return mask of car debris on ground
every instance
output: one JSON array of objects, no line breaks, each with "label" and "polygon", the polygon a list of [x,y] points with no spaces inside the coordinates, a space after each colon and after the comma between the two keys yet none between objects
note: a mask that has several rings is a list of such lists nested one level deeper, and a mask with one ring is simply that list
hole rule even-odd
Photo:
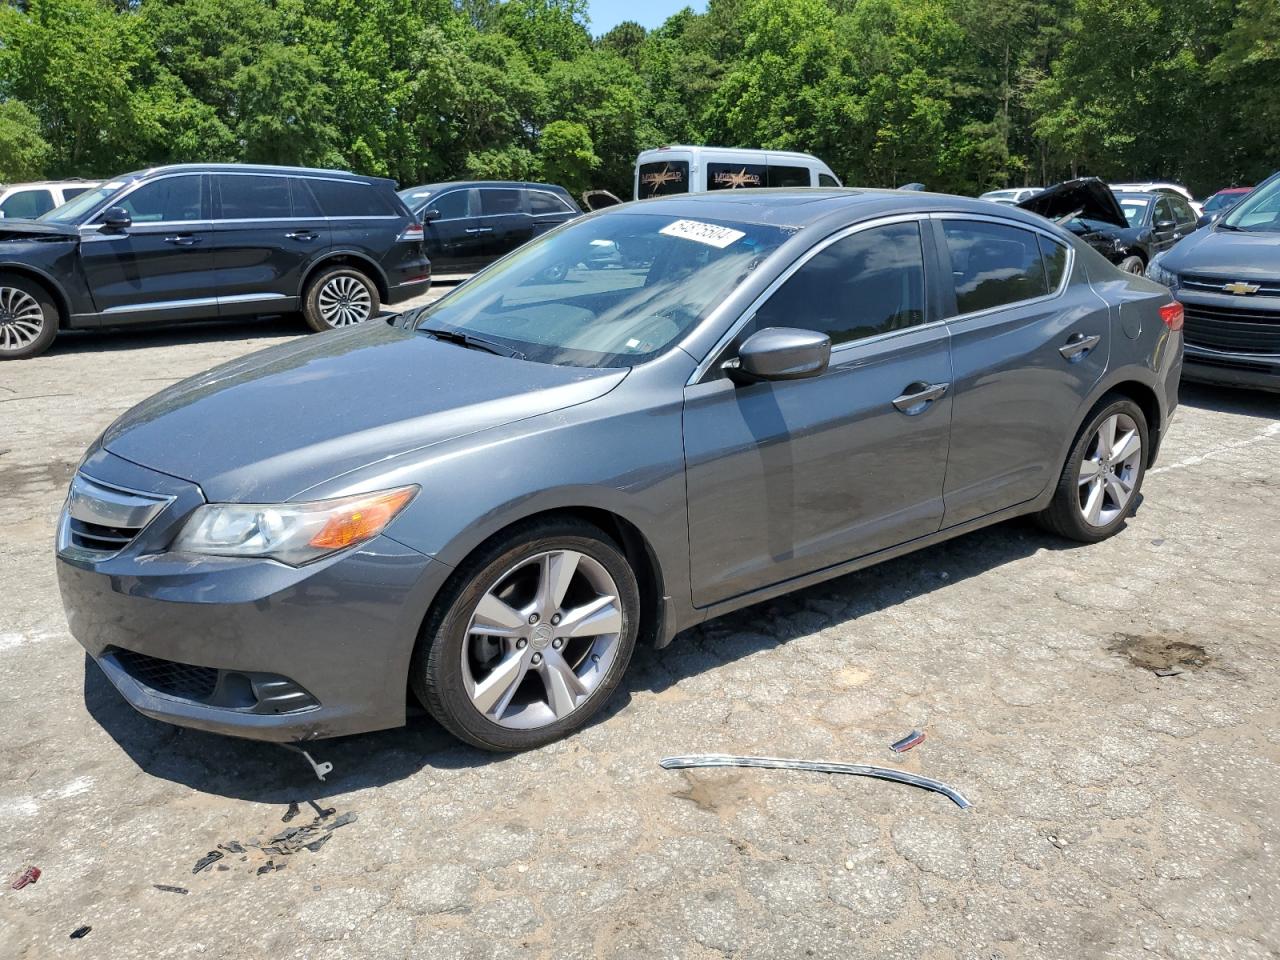
[{"label": "car debris on ground", "polygon": [[891,744],[891,749],[896,753],[903,753],[922,743],[926,738],[925,732],[918,730],[912,730],[909,734],[897,741]]},{"label": "car debris on ground", "polygon": [[[297,853],[304,849],[311,853],[318,853],[331,837],[335,830],[356,821],[359,817],[354,811],[335,816],[336,808],[322,807],[312,801],[307,801],[316,812],[316,816],[307,824],[287,827],[264,839],[256,837],[244,842],[232,839],[219,844],[196,861],[191,873],[200,872],[227,856],[238,856],[241,862],[250,862],[251,856],[268,858],[254,868],[257,876],[286,868],[286,862],[280,859]],[[281,821],[288,823],[300,814],[300,806],[291,802]],[[173,892],[187,893],[186,889],[154,883],[155,888]],[[224,864],[219,864],[218,870],[231,869]]]},{"label": "car debris on ground", "polygon": [[30,864],[12,879],[10,885],[12,889],[19,890],[38,881],[42,873],[39,867]]},{"label": "car debris on ground", "polygon": [[84,937],[92,930],[92,926],[88,925],[82,925],[71,932],[69,939],[80,939]]}]

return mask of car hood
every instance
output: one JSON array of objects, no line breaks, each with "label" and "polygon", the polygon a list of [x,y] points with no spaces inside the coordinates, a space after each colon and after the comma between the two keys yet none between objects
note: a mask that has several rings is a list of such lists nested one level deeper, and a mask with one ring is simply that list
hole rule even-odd
[{"label": "car hood", "polygon": [[129,461],[199,484],[211,502],[277,502],[287,500],[317,484],[363,466],[457,437],[588,401],[611,391],[626,375],[626,370],[600,370],[526,362],[444,343],[424,334],[378,323],[275,346],[177,383],[128,411],[108,429],[101,441],[108,451]]},{"label": "car hood", "polygon": [[79,232],[77,225],[27,219],[14,219],[0,218],[0,241],[66,237],[77,237]]},{"label": "car hood", "polygon": [[1128,223],[1120,206],[1107,184],[1099,178],[1091,177],[1066,181],[1047,188],[1043,191],[1017,204],[1021,208],[1053,221],[1059,221],[1065,218],[1078,217],[1126,228]]},{"label": "car hood", "polygon": [[1234,280],[1280,279],[1280,233],[1224,230],[1218,225],[1198,230],[1161,256],[1161,265],[1170,270],[1223,277]]}]

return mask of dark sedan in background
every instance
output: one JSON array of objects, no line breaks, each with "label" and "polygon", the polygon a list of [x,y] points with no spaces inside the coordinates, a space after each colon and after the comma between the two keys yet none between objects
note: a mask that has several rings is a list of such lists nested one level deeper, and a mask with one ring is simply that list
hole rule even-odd
[{"label": "dark sedan in background", "polygon": [[461,279],[474,273],[537,236],[582,213],[577,203],[563,187],[541,183],[490,181],[455,181],[417,186],[401,190],[398,195],[423,224],[427,254],[431,261],[435,280]]},{"label": "dark sedan in background", "polygon": [[1197,228],[1197,215],[1184,198],[1172,191],[1133,192],[1115,193],[1099,178],[1082,178],[1055,185],[1018,205],[1060,223],[1126,272],[1142,274],[1155,256],[1171,247]]},{"label": "dark sedan in background", "polygon": [[1280,173],[1275,173],[1234,206],[1224,216],[1152,262],[1147,275],[1169,287],[1185,308],[1186,363],[1184,376],[1194,380],[1280,391]]},{"label": "dark sedan in background", "polygon": [[[179,724],[270,740],[303,740],[402,725],[411,690],[450,732],[488,750],[529,748],[566,734],[596,714],[619,683],[637,642],[665,646],[677,632],[724,613],[1019,515],[1034,514],[1053,532],[1088,543],[1122,530],[1176,407],[1183,310],[1158,283],[1119,271],[1071,234],[1036,216],[984,201],[914,192],[776,188],[673,196],[607,208],[538,239],[432,304],[398,318],[264,350],[170,387],[111,425],[79,465],[59,525],[56,567],[71,630],[129,702],[145,714]],[[583,261],[600,245],[647,251],[631,264],[592,271]]]}]

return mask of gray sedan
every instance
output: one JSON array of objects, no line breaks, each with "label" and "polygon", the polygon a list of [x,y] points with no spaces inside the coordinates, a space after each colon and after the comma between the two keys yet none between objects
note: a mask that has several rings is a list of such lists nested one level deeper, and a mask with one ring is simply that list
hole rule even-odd
[{"label": "gray sedan", "polygon": [[[1122,529],[1173,415],[1182,356],[1181,309],[1162,285],[1119,271],[1069,233],[1021,210],[946,195],[830,189],[748,191],[665,198],[611,208],[572,222],[525,246],[432,305],[405,315],[266,350],[172,386],[123,416],[88,451],[73,480],[57,538],[58,573],[71,630],[129,702],[146,715],[206,730],[287,742],[399,726],[413,695],[453,734],[484,749],[525,749],[567,734],[597,712],[620,681],[637,643],[666,646],[678,632],[713,616],[1025,513],[1073,540],[1098,541]],[[601,247],[618,254],[589,267]]]}]

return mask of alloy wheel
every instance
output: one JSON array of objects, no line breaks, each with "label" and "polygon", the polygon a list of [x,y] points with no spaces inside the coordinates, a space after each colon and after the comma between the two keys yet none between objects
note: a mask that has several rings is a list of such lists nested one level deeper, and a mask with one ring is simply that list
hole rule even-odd
[{"label": "alloy wheel", "polygon": [[318,300],[319,311],[324,321],[331,327],[345,327],[361,323],[369,319],[372,311],[372,301],[369,293],[364,284],[354,277],[347,275],[339,275],[329,279],[319,291]]},{"label": "alloy wheel", "polygon": [[623,627],[622,606],[617,585],[604,566],[587,554],[569,550],[555,550],[536,554],[503,573],[484,593],[470,619],[461,653],[464,686],[474,708],[490,721],[513,729],[536,729],[563,719],[584,703],[604,680],[617,656]]},{"label": "alloy wheel", "polygon": [[45,322],[44,312],[37,300],[24,290],[8,286],[0,288],[0,351],[16,351],[29,346],[39,337]]},{"label": "alloy wheel", "polygon": [[1098,426],[1088,444],[1079,471],[1079,507],[1086,522],[1093,527],[1105,527],[1122,514],[1132,498],[1141,464],[1142,450],[1141,436],[1138,426],[1131,417],[1123,413],[1116,413],[1104,419]]}]

